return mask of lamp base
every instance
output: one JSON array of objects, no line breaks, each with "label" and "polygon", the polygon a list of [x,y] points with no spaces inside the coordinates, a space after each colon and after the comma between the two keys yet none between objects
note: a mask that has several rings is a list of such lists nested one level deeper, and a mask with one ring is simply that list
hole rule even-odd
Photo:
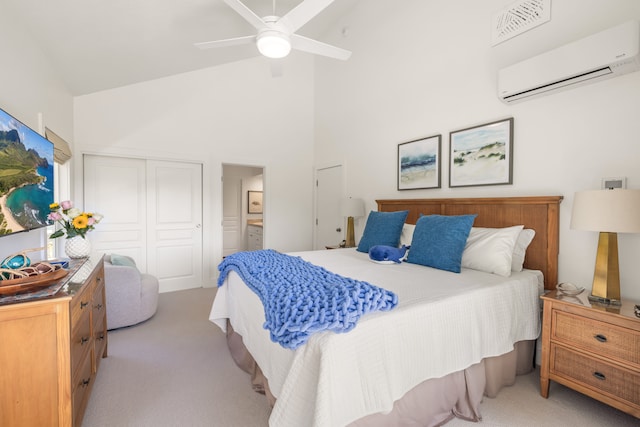
[{"label": "lamp base", "polygon": [[616,301],[620,305],[620,282],[618,252],[617,233],[613,232],[600,232],[599,237],[595,268],[591,296],[588,298],[592,301],[597,301],[603,304],[611,305]]},{"label": "lamp base", "polygon": [[588,296],[588,300],[593,303],[606,306],[619,306],[621,305],[621,301],[616,299],[612,299],[598,296],[592,294]]},{"label": "lamp base", "polygon": [[351,248],[356,246],[355,243],[354,222],[354,217],[350,216],[347,219],[347,228],[346,239],[345,239],[347,248]]}]

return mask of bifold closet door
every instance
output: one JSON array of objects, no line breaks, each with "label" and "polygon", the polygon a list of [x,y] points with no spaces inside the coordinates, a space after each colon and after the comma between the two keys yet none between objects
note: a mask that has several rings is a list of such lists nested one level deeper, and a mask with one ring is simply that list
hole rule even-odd
[{"label": "bifold closet door", "polygon": [[202,173],[200,164],[90,155],[84,155],[84,209],[100,212],[105,218],[90,234],[94,252],[128,255],[134,258],[140,270],[158,277],[161,292],[202,287]]},{"label": "bifold closet door", "polygon": [[84,209],[102,214],[105,218],[88,235],[92,245],[92,251],[99,253],[127,255],[134,258],[140,271],[147,272],[147,241],[146,160],[117,157],[83,155],[84,199]]}]

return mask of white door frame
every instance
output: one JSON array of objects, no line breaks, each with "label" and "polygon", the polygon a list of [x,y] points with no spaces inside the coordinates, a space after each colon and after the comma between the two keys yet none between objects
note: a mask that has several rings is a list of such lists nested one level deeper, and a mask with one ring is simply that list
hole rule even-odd
[{"label": "white door frame", "polygon": [[[223,196],[223,170],[224,166],[234,166],[251,168],[262,169],[263,193],[263,209],[262,220],[264,225],[263,230],[263,247],[267,247],[268,237],[269,234],[267,221],[269,206],[268,200],[269,196],[267,180],[267,174],[268,166],[263,163],[239,159],[232,160],[224,160],[219,163],[219,170],[218,177],[220,200],[216,215],[221,220],[217,223],[219,226],[219,238],[216,246],[218,257],[214,260],[216,267],[222,260],[222,255],[224,250],[223,245],[223,238],[224,228],[223,221],[224,215]],[[244,229],[243,223],[240,230]],[[216,281],[217,279],[217,268],[216,270]]]}]

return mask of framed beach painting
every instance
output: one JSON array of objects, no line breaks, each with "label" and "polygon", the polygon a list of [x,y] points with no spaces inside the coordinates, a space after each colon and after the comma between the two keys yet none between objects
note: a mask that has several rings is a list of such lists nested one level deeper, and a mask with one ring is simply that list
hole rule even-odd
[{"label": "framed beach painting", "polygon": [[513,175],[512,171],[513,159],[513,118],[501,120],[456,131],[450,133],[449,187],[457,187],[512,184]]},{"label": "framed beach painting", "polygon": [[433,136],[398,144],[398,154],[397,158],[398,164],[397,185],[399,190],[440,188],[441,152],[441,135]]},{"label": "framed beach painting", "polygon": [[248,191],[248,214],[263,214],[263,191]]}]

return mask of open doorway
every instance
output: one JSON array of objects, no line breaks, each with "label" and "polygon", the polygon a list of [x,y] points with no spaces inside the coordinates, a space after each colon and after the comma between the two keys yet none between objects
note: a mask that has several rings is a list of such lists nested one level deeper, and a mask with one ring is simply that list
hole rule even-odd
[{"label": "open doorway", "polygon": [[222,164],[223,195],[223,219],[222,223],[223,231],[223,257],[239,251],[263,249],[264,221],[264,167],[229,164]]}]

